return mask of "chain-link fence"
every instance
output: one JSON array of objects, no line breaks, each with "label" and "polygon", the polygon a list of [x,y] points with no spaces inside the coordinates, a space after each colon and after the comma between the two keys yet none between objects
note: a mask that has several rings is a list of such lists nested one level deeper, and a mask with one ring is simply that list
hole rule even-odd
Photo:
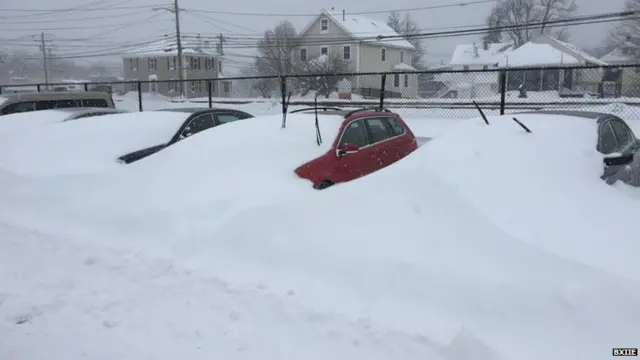
[{"label": "chain-link fence", "polygon": [[346,109],[383,106],[411,118],[464,118],[477,116],[475,102],[489,115],[521,111],[555,108],[589,110],[605,110],[613,104],[640,105],[640,65],[635,65],[554,67],[433,71],[402,71],[382,73],[358,73],[303,75],[186,80],[182,84],[175,80],[40,84],[14,84],[0,86],[1,96],[33,91],[106,91],[111,93],[117,107],[130,111],[139,111],[181,107],[216,107],[241,109],[254,115],[282,113],[284,103],[288,103],[288,110],[313,106],[315,99],[322,106],[338,107]]}]

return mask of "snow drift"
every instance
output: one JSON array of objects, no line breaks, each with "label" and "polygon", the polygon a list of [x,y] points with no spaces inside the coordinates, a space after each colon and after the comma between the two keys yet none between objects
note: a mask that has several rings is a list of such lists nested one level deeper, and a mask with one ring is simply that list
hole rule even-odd
[{"label": "snow drift", "polygon": [[[490,127],[478,119],[466,121],[394,165],[356,181],[318,192],[292,173],[298,163],[324,151],[316,145],[313,122],[291,120],[287,129],[279,129],[279,117],[237,122],[195,136],[120,171],[96,175],[32,178],[0,171],[0,219],[7,224],[0,239],[0,278],[4,278],[2,308],[8,321],[0,323],[0,338],[6,339],[12,359],[30,359],[58,352],[68,359],[84,357],[136,359],[148,356],[158,359],[223,357],[227,359],[350,359],[354,358],[462,360],[604,358],[615,346],[631,346],[640,336],[640,292],[630,260],[636,245],[626,239],[599,238],[611,226],[616,218],[596,209],[603,204],[634,211],[635,200],[598,181],[600,160],[587,145],[591,140],[586,123],[556,121],[555,132],[574,134],[560,148],[560,136],[544,129],[544,121],[521,117],[535,132],[528,135],[513,123],[492,118]],[[630,253],[615,265],[604,247],[606,242]],[[339,123],[336,118],[320,124],[327,133]],[[571,211],[564,224],[553,220],[561,212]],[[577,198],[579,191],[590,191],[594,199]],[[523,212],[527,222],[511,214]],[[599,258],[588,249],[603,250]]]}]

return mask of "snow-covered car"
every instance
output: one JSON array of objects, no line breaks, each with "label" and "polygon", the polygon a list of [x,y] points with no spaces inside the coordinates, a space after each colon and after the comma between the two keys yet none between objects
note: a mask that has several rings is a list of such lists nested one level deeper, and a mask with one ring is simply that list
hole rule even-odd
[{"label": "snow-covered car", "polygon": [[[157,151],[178,140],[218,124],[208,108],[207,111],[155,111],[114,114],[61,122],[62,116],[53,122],[47,119],[47,126],[30,127],[29,131],[13,132],[12,136],[6,136],[0,143],[0,167],[19,173],[40,174],[83,173],[99,171],[116,166],[121,168],[123,154],[131,154],[144,149],[153,148]],[[237,117],[251,116],[249,114],[238,112]]]},{"label": "snow-covered car", "polygon": [[74,108],[64,108],[26,112],[4,115],[0,117],[0,133],[13,133],[40,126],[53,124],[66,121],[111,114],[126,113],[127,111],[115,108],[101,107],[96,108],[90,107],[76,107]]},{"label": "snow-covered car", "polygon": [[601,178],[609,184],[613,184],[617,181],[621,181],[629,185],[637,187],[640,186],[640,141],[636,136],[630,126],[621,118],[615,115],[601,112],[578,111],[566,110],[546,110],[534,112],[534,114],[547,115],[556,115],[581,118],[591,122],[597,135],[597,143],[594,144],[597,151],[604,155],[603,162],[604,169]]},{"label": "snow-covered car", "polygon": [[120,162],[126,164],[136,161],[153,154],[181,140],[213,127],[232,122],[253,117],[251,114],[239,110],[219,108],[171,108],[167,109],[156,110],[155,112],[173,112],[185,115],[185,119],[179,128],[170,138],[166,138],[163,142],[123,155],[118,158]]}]

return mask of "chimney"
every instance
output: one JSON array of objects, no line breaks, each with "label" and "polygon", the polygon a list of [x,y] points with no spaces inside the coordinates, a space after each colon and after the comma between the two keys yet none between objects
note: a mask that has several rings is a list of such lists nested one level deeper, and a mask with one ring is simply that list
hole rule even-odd
[{"label": "chimney", "polygon": [[342,13],[342,21],[345,21],[345,11],[343,8]]}]

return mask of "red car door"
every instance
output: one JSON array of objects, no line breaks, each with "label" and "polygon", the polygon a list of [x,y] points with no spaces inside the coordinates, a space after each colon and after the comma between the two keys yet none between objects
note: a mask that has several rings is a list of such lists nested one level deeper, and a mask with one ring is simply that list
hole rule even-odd
[{"label": "red car door", "polygon": [[367,118],[365,121],[370,141],[370,147],[374,149],[375,156],[376,158],[374,171],[381,169],[393,163],[396,156],[396,139],[394,138],[392,130],[385,117],[377,117],[373,118]]},{"label": "red car door", "polygon": [[[376,147],[370,145],[370,139],[363,120],[359,119],[350,122],[339,136],[339,139],[335,150],[335,154],[329,154],[329,156],[335,156],[334,165],[332,173],[332,180],[334,183],[350,181],[369,174],[379,168],[379,157]],[[359,147],[358,151],[341,155],[338,150],[345,144],[353,144]]]}]

